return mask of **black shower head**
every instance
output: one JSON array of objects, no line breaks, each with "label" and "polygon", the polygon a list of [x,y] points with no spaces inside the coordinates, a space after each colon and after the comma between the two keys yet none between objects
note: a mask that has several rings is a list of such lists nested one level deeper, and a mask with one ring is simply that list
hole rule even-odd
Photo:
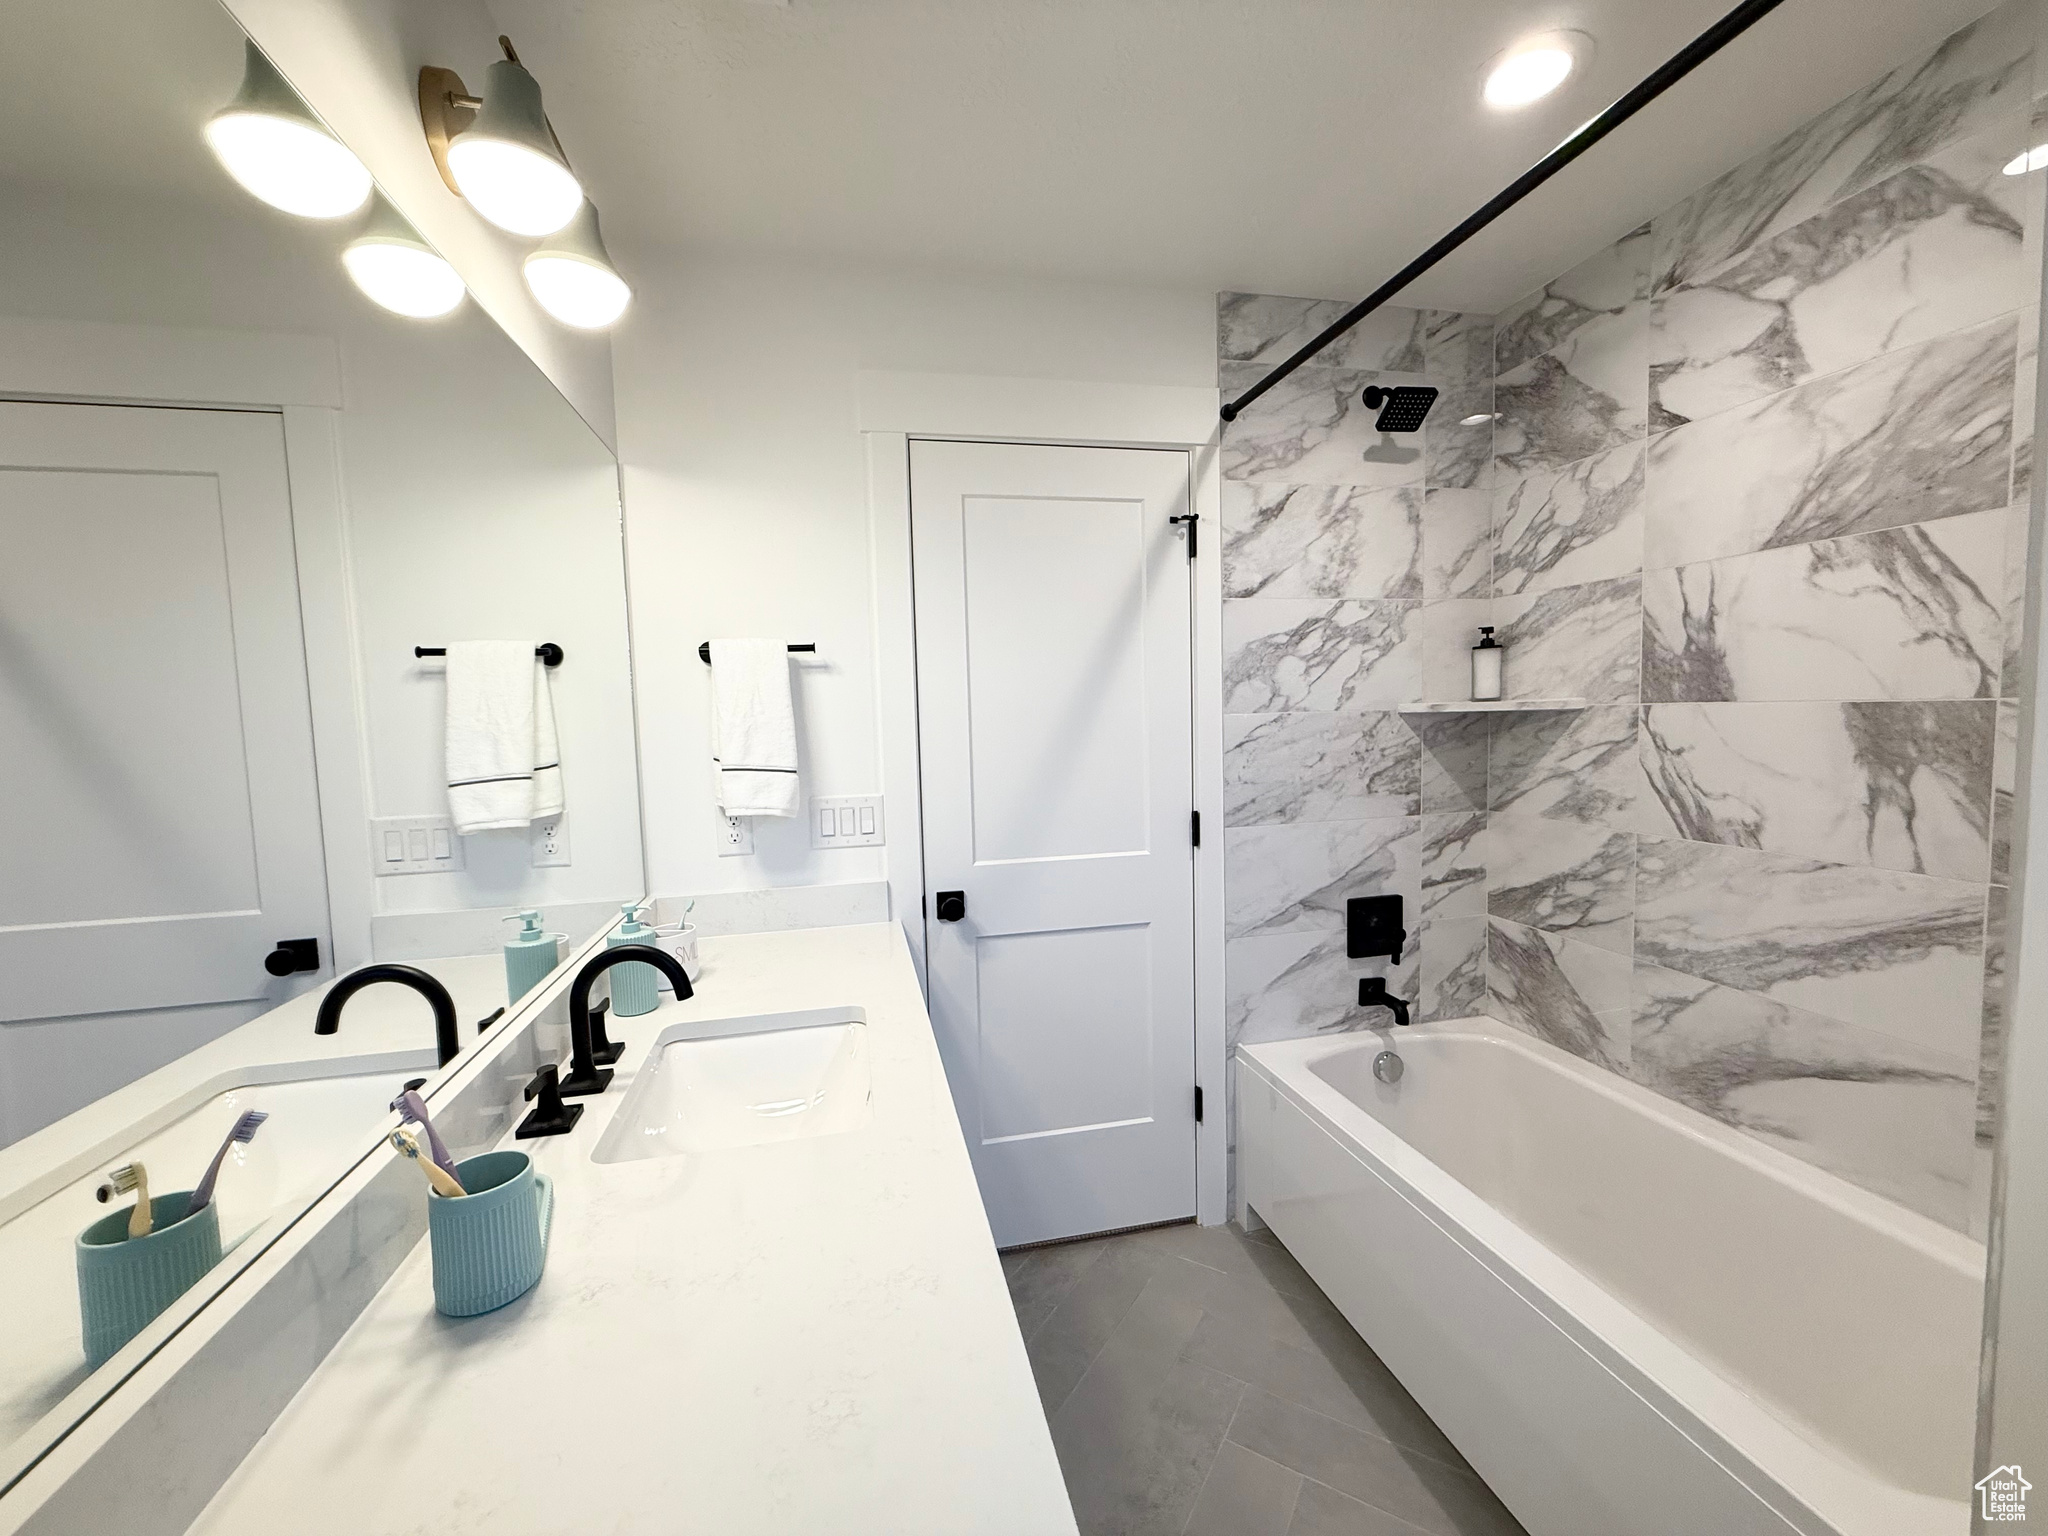
[{"label": "black shower head", "polygon": [[1431,386],[1400,386],[1386,387],[1373,385],[1365,388],[1362,399],[1365,406],[1380,411],[1374,427],[1381,432],[1409,433],[1418,430],[1438,397],[1438,388]]}]

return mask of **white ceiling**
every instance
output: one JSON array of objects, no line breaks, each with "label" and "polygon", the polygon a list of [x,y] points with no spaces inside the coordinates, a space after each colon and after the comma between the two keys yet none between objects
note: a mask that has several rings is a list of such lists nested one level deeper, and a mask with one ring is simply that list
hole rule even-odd
[{"label": "white ceiling", "polygon": [[[545,88],[551,115],[599,203],[615,245],[646,260],[650,246],[829,258],[940,270],[1343,297],[1369,290],[1730,7],[1734,0],[912,0],[489,0]],[[1671,203],[1890,66],[1990,8],[1986,0],[1792,0],[1408,295],[1415,302],[1493,311]],[[1490,114],[1477,101],[1482,64],[1520,36],[1562,26],[1592,36],[1596,55],[1560,96],[1511,117]]]}]

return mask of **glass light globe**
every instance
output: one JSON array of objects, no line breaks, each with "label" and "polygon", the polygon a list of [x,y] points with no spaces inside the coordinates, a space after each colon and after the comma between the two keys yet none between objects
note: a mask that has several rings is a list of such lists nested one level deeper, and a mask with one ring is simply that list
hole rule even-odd
[{"label": "glass light globe", "polygon": [[426,319],[441,317],[460,305],[467,291],[463,279],[445,259],[421,245],[371,237],[354,242],[343,252],[343,262],[352,279],[365,295],[387,310],[411,318]]},{"label": "glass light globe", "polygon": [[615,272],[577,257],[542,251],[529,255],[524,265],[526,280],[535,297],[548,314],[565,325],[581,329],[602,329],[616,322],[630,301],[630,289]]},{"label": "glass light globe", "polygon": [[472,132],[457,136],[448,148],[449,168],[466,200],[487,220],[508,232],[529,237],[547,236],[565,227],[581,205],[585,195],[575,176],[557,160],[512,142],[479,136]]},{"label": "glass light globe", "polygon": [[211,118],[204,131],[206,139],[228,172],[245,190],[266,203],[296,216],[325,219],[340,217],[358,210],[369,196],[373,179],[357,157],[323,129],[290,117],[230,109]]}]

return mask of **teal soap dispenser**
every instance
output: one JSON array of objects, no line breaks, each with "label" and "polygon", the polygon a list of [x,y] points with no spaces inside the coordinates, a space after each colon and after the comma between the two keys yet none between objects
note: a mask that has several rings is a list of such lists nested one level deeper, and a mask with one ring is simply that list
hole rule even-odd
[{"label": "teal soap dispenser", "polygon": [[[606,974],[609,980],[611,1005],[610,1012],[613,1017],[634,1017],[652,1012],[658,1006],[657,973],[648,964],[629,962],[611,967]],[[607,947],[630,945],[659,946],[655,930],[640,921],[641,903],[629,903],[623,905],[624,921],[607,939]]]},{"label": "teal soap dispenser", "polygon": [[518,934],[504,945],[508,1005],[517,1002],[556,968],[559,958],[559,942],[565,935],[543,932],[540,926],[543,915],[536,909],[527,909],[501,920],[521,922],[522,928]]}]

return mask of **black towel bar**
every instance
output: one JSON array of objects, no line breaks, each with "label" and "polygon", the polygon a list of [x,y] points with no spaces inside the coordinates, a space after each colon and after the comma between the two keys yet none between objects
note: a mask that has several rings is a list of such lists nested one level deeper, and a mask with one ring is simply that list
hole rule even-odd
[{"label": "black towel bar", "polygon": [[[535,648],[535,655],[549,668],[558,667],[564,659],[565,654],[561,646],[552,642],[546,642]],[[414,646],[414,656],[418,658],[446,656],[446,647],[434,647]]]},{"label": "black towel bar", "polygon": [[[792,643],[787,646],[787,651],[794,653],[815,653],[817,648],[815,643]],[[701,660],[707,664],[711,661],[710,648],[710,641],[700,643],[698,651]]]}]

